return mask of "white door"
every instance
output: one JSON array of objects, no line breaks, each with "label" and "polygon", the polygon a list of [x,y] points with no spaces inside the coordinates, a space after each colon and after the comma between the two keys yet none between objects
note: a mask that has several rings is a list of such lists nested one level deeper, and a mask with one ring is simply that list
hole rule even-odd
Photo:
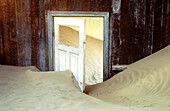
[{"label": "white door", "polygon": [[[80,19],[64,18],[59,18],[55,17],[54,20],[55,33],[54,48],[54,70],[56,71],[71,70],[77,81],[79,85],[81,90],[84,91],[85,87],[84,73],[85,69],[84,67],[86,66],[84,65],[85,59],[85,52],[86,34],[86,24],[84,19]],[[70,33],[68,34],[64,33],[61,35],[60,29],[62,28],[61,26],[65,27],[69,27]],[[73,33],[74,26],[77,30],[78,28],[78,39],[76,39],[70,35],[69,34]],[[67,43],[62,42],[62,37],[65,38],[69,38],[69,40],[73,40],[76,45],[72,44],[74,45],[69,44],[69,41],[65,42]],[[66,36],[68,37],[65,37]]]}]

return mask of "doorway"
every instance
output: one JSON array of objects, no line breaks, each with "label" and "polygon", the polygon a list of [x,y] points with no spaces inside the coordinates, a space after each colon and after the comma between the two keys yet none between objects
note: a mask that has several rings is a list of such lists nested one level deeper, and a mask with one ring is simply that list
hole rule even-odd
[{"label": "doorway", "polygon": [[[71,47],[70,48],[70,49],[79,48],[79,45],[81,48],[81,39],[83,38],[80,33],[80,28],[78,26],[73,25],[74,22],[74,20],[78,22],[77,23],[81,20],[85,20],[85,26],[83,26],[85,31],[83,31],[85,34],[84,45],[82,41],[82,46],[85,45],[85,49],[84,54],[85,55],[84,59],[85,64],[84,65],[85,80],[85,84],[91,85],[103,82],[103,34],[104,31],[103,20],[104,22],[103,17],[54,17],[54,21],[55,21],[58,19],[60,19],[62,20],[59,26],[59,31],[58,28],[54,30],[56,36],[60,35],[58,41],[59,39],[60,44],[64,44]],[[76,65],[78,65],[78,59],[75,60],[76,56],[77,58],[79,54],[77,53],[75,57],[75,54],[73,59],[72,55],[76,53],[69,54],[65,54],[67,53],[66,49],[64,52],[60,50],[58,53],[59,55],[62,54],[62,56],[58,57],[57,56],[55,60],[57,60],[54,64],[54,70],[59,71],[66,70],[70,70],[75,74],[75,78],[76,78],[80,77],[75,73],[78,73],[78,69]],[[55,66],[62,67],[57,69],[59,70],[56,70]],[[74,63],[71,63],[69,66],[69,61],[74,61]],[[61,59],[62,60],[61,65],[58,63]],[[61,25],[61,24],[63,21],[65,25]],[[55,22],[54,22],[54,28],[56,24]],[[68,25],[71,23],[72,25]],[[80,24],[83,25],[83,23]],[[66,57],[69,56],[71,57]]]},{"label": "doorway", "polygon": [[[68,18],[84,19],[87,21],[97,22],[97,19],[101,19],[103,25],[102,32],[102,38],[96,38],[95,34],[97,34],[98,33],[88,31],[88,29],[86,29],[87,33],[86,34],[86,40],[88,40],[83,43],[86,44],[86,49],[87,51],[85,55],[87,55],[84,57],[87,57],[84,62],[87,66],[85,68],[87,73],[91,72],[91,79],[87,79],[87,75],[86,78],[86,84],[93,84],[101,82],[107,78],[109,71],[109,30],[109,13],[107,12],[74,12],[56,11],[49,11],[48,14],[47,18],[48,28],[47,26],[48,34],[48,38],[49,56],[49,66],[50,70],[54,70],[55,68],[54,48],[55,46],[55,34],[52,34],[56,32],[50,27],[54,27],[54,18]],[[79,32],[79,29],[76,27],[71,26],[67,27],[68,30],[73,30],[70,32]],[[102,47],[98,47],[99,50],[97,51],[94,47],[96,46],[90,46],[89,48],[88,44],[92,44],[92,45],[96,44]],[[95,60],[94,58],[96,58],[98,52],[101,52],[100,60],[98,59]],[[91,25],[91,30],[92,29],[99,30],[99,28],[92,28],[92,27],[96,25]],[[61,26],[61,29],[66,30],[63,28],[66,28],[65,26]],[[89,69],[93,69],[95,70],[91,71],[88,72]],[[79,46],[78,45],[76,46],[77,43],[75,41],[75,47]],[[96,68],[98,67],[96,66],[100,64],[101,67]],[[89,35],[93,33],[95,35]],[[92,43],[88,43],[89,40]],[[88,61],[90,65],[87,65],[88,63]],[[90,51],[87,50],[90,49]],[[89,59],[90,57],[91,59],[91,60]],[[91,20],[94,19],[93,21]],[[101,61],[100,63],[98,62]],[[88,56],[89,54],[89,58]],[[92,64],[93,62],[93,66]]]}]

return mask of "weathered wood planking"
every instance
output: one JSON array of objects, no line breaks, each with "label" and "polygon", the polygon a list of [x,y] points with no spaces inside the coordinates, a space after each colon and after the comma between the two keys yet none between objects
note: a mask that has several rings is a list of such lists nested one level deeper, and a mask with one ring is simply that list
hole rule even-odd
[{"label": "weathered wood planking", "polygon": [[163,21],[162,31],[163,41],[163,47],[167,46],[170,42],[170,26],[169,21],[170,21],[169,17],[170,17],[169,13],[170,9],[170,3],[169,2],[170,0],[165,0],[163,1],[163,5],[162,9],[163,15],[162,14],[163,18],[162,17]]},{"label": "weathered wood planking", "polygon": [[120,47],[121,43],[120,34],[120,23],[121,9],[120,11],[121,7],[121,0],[119,0],[119,1],[115,3],[116,2],[112,2],[112,6],[111,17],[111,22],[110,22],[112,26],[111,28],[112,32],[111,35],[112,41],[112,45],[111,43],[112,47],[112,65],[114,65],[119,64],[120,56]]},{"label": "weathered wood planking", "polygon": [[110,12],[110,28],[109,32],[111,38],[109,47],[113,49],[109,51],[112,57],[109,65],[122,64],[129,64],[134,62],[170,44],[170,40],[169,7],[169,0],[121,0],[121,4],[120,8],[119,13],[113,13],[112,0],[104,1],[106,0],[11,0],[4,0],[0,2],[0,15],[1,13],[0,22],[0,64],[22,65],[21,66],[33,65],[37,66],[41,70],[49,70],[48,59],[48,52],[47,29],[45,17],[48,10],[59,11],[106,11]]},{"label": "weathered wood planking", "polygon": [[121,41],[120,54],[120,59],[119,64],[128,64],[128,56],[129,52],[128,54],[129,51],[127,50],[129,46],[128,45],[128,41],[129,29],[128,24],[129,24],[128,20],[129,14],[128,16],[129,12],[129,9],[128,4],[127,6],[129,0],[125,0],[121,1],[121,15],[120,26],[121,30],[120,37]]},{"label": "weathered wood planking", "polygon": [[9,9],[8,14],[9,12],[9,28],[10,26],[9,31],[10,45],[10,64],[13,65],[17,66],[18,65],[18,61],[17,46],[18,48],[17,43],[16,28],[16,21],[15,6],[15,0],[8,0],[8,5]]},{"label": "weathered wood planking", "polygon": [[25,66],[30,66],[31,64],[31,17],[30,15],[31,9],[30,5],[31,3],[30,1],[32,0],[23,0],[23,4],[22,2],[23,7],[23,11],[22,15],[23,19],[23,30],[22,34],[24,35],[24,44],[25,58]]},{"label": "weathered wood planking", "polygon": [[44,28],[45,24],[45,4],[43,0],[42,0],[40,1],[39,2],[39,19],[38,17],[39,24],[38,28],[39,40],[39,64],[38,68],[44,71],[45,71],[46,68],[45,67],[46,60],[45,62],[46,59],[45,58],[46,55],[45,50],[46,41],[44,40],[46,39],[45,36],[45,26]]},{"label": "weathered wood planking", "polygon": [[167,0],[167,2],[166,7],[167,5],[166,9],[167,7],[165,17],[164,21],[165,19],[165,23],[166,25],[165,24],[166,29],[165,27],[166,38],[168,39],[169,43],[170,46],[170,0]]},{"label": "weathered wood planking", "polygon": [[24,32],[24,28],[23,26],[24,22],[23,18],[24,20],[23,15],[24,11],[23,10],[23,0],[15,0],[16,17],[16,33],[18,46],[17,48],[18,52],[17,50],[18,56],[18,65],[21,66],[25,66],[25,50],[24,45],[25,41],[24,39],[25,37],[25,33],[22,32]]},{"label": "weathered wood planking", "polygon": [[38,49],[40,48],[38,48],[39,44],[38,46],[39,42],[38,30],[38,26],[39,22],[38,21],[39,13],[38,4],[39,6],[38,1],[40,0],[31,0],[31,32],[32,30],[31,39],[31,65],[35,66],[39,66],[39,58],[38,54],[39,56],[38,51],[39,53]]},{"label": "weathered wood planking", "polygon": [[10,62],[10,44],[9,31],[10,27],[9,26],[9,12],[8,14],[9,9],[8,4],[9,6],[8,1],[9,0],[3,0],[5,1],[1,2],[2,15],[2,19],[3,23],[2,22],[3,32],[3,37],[2,35],[3,43],[3,48],[4,52],[3,50],[4,59],[3,57],[4,63],[4,64],[8,64],[9,66]]},{"label": "weathered wood planking", "polygon": [[153,50],[154,52],[160,49],[162,46],[161,39],[162,41],[162,29],[161,25],[163,25],[162,22],[163,24],[162,19],[162,0],[160,1],[161,0],[156,0],[155,8],[154,13],[154,35],[153,46]]},{"label": "weathered wood planking", "polygon": [[154,22],[154,14],[155,4],[155,0],[149,0],[151,1],[146,1],[146,7],[145,12],[146,10],[145,14],[146,12],[145,25],[145,37],[143,43],[143,48],[144,46],[143,51],[143,56],[147,56],[151,54],[152,54],[153,50],[153,43],[154,35],[153,37]]},{"label": "weathered wood planking", "polygon": [[0,0],[0,64],[3,64],[3,57],[4,59],[3,52],[3,26],[2,15],[3,17],[2,12],[2,4]]}]

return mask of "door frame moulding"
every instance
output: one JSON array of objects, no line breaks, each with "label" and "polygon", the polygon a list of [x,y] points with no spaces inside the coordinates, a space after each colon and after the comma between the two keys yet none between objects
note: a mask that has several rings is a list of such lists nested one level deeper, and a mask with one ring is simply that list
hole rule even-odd
[{"label": "door frame moulding", "polygon": [[53,41],[54,37],[53,38],[54,34],[53,30],[54,26],[54,17],[103,17],[104,19],[104,32],[103,49],[103,80],[107,80],[108,79],[108,75],[111,73],[111,69],[109,68],[109,64],[111,57],[110,59],[109,52],[110,48],[109,46],[110,42],[109,33],[109,12],[93,12],[77,11],[48,11],[46,17],[46,21],[47,27],[46,27],[48,39],[47,38],[48,42],[48,49],[49,55],[48,53],[49,59],[49,71],[53,71],[54,70],[53,55],[53,49],[54,45]]}]

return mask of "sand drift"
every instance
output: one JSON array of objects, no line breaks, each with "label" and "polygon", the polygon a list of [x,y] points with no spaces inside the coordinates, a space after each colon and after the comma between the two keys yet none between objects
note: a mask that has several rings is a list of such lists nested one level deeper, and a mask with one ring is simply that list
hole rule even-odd
[{"label": "sand drift", "polygon": [[0,65],[0,111],[170,111],[170,46],[167,47],[156,53],[132,64],[128,66],[126,70],[116,75],[110,79],[102,83],[95,85],[86,87],[86,94],[82,93],[78,87],[77,83],[74,78],[70,71],[54,72],[41,72],[34,67],[20,67],[8,66]]}]

